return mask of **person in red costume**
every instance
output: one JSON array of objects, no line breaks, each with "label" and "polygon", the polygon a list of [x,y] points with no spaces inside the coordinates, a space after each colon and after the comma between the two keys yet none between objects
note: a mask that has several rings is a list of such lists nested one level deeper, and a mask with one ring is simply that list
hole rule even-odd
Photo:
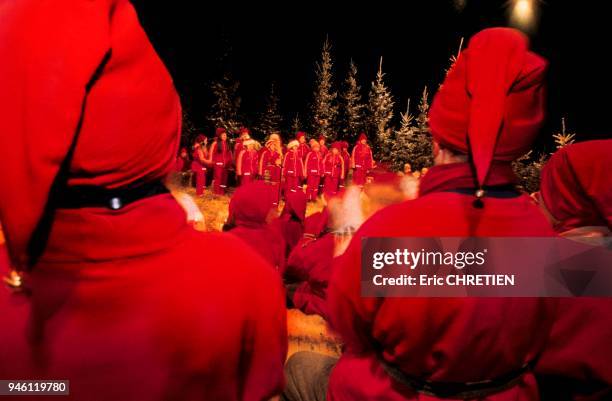
[{"label": "person in red costume", "polygon": [[301,131],[296,134],[296,139],[298,143],[298,147],[297,152],[302,161],[304,161],[307,155],[310,151],[310,148],[306,140],[306,133]]},{"label": "person in red costume", "polygon": [[[536,368],[541,383],[543,399],[604,400],[612,399],[612,341],[612,298],[561,298],[559,302],[557,316],[547,345]],[[595,140],[566,146],[556,152],[542,169],[539,203],[555,229],[562,236],[570,239],[581,240],[587,238],[591,244],[609,246],[612,227],[612,153],[612,140]]]},{"label": "person in red costume", "polygon": [[353,169],[353,184],[362,187],[365,183],[368,172],[374,167],[374,162],[371,149],[367,142],[366,134],[362,132],[359,136],[357,144],[354,147],[351,156],[351,166]]},{"label": "person in red costume", "polygon": [[217,138],[210,148],[209,163],[213,165],[213,193],[217,195],[224,195],[227,189],[228,171],[231,167],[232,163],[232,153],[227,138],[227,131],[223,128],[216,128],[216,138]]},{"label": "person in red costume", "polygon": [[284,206],[279,218],[274,223],[283,237],[286,247],[285,257],[287,257],[291,251],[297,244],[303,234],[306,211],[307,199],[303,191],[298,191],[294,192],[287,192]]},{"label": "person in red costume", "polygon": [[[129,1],[26,0],[3,3],[0,9],[0,107],[0,187],[12,189],[0,195],[0,216],[12,265],[23,273],[23,283],[18,292],[0,286],[0,378],[5,379],[69,379],[70,400],[268,400],[281,392],[287,345],[283,287],[277,275],[264,260],[241,241],[228,234],[199,233],[186,223],[185,213],[160,181],[173,169],[181,128],[181,106],[171,78],[146,36]],[[209,250],[207,258],[200,257],[203,250]],[[230,271],[232,292],[227,288]]]},{"label": "person in red costume", "polygon": [[287,145],[288,151],[284,158],[283,162],[282,175],[285,181],[284,188],[284,193],[286,197],[289,192],[303,191],[302,190],[300,182],[304,177],[304,166],[301,158],[298,152],[299,145],[298,141],[294,140]]},{"label": "person in red costume", "polygon": [[273,203],[273,197],[266,184],[260,181],[255,181],[239,187],[232,196],[229,206],[228,221],[225,227],[230,233],[240,238],[262,257],[277,271],[284,271],[285,261],[285,240],[276,228],[272,224],[277,217],[277,211]]},{"label": "person in red costume", "polygon": [[318,143],[320,147],[320,151],[323,156],[327,155],[328,149],[326,145],[326,140],[325,136],[321,135],[320,134],[318,141]]},{"label": "person in red costume", "polygon": [[[523,155],[537,135],[544,116],[544,79],[547,61],[528,50],[528,39],[521,32],[508,28],[492,28],[477,33],[459,57],[433,101],[429,116],[433,141],[434,166],[421,181],[419,198],[383,208],[360,227],[344,253],[336,258],[327,293],[331,326],[341,335],[345,349],[339,361],[310,354],[295,354],[286,365],[288,386],[284,394],[287,399],[297,399],[296,394],[309,394],[301,400],[324,395],[328,401],[360,400],[413,400],[474,399],[490,401],[511,400],[538,400],[538,390],[532,369],[548,338],[556,304],[550,300],[541,298],[369,298],[361,297],[361,239],[365,237],[456,237],[551,236],[555,233],[530,197],[517,191],[510,161]],[[326,372],[332,369],[326,390]],[[319,384],[301,386],[314,381]]]},{"label": "person in red costume", "polygon": [[319,186],[323,172],[323,156],[320,150],[320,145],[316,142],[314,142],[311,148],[312,149],[307,156],[304,164],[307,178],[306,183],[306,193],[309,201],[316,201],[319,194]]},{"label": "person in red costume", "polygon": [[236,140],[234,147],[233,154],[236,159],[234,162],[237,163],[237,159],[240,153],[244,148],[244,142],[250,139],[251,139],[249,129],[244,127],[240,127],[238,131],[239,136]]},{"label": "person in red costume", "polygon": [[288,280],[299,283],[292,297],[294,306],[307,314],[317,314],[328,320],[328,311],[326,303],[327,286],[331,275],[335,240],[333,234],[329,232],[329,211],[325,209],[321,212],[316,213],[306,218],[303,237],[290,254],[287,262],[286,275]]},{"label": "person in red costume", "polygon": [[341,145],[341,154],[344,164],[344,179],[340,181],[339,185],[342,190],[345,186],[349,176],[349,170],[351,166],[351,155],[348,151],[349,146],[348,142],[342,140]]},{"label": "person in red costume", "polygon": [[278,134],[271,134],[264,148],[261,152],[259,158],[259,166],[258,171],[260,178],[270,185],[270,190],[277,195],[275,195],[275,205],[278,205],[280,198],[280,189],[283,155],[283,149],[281,139]]},{"label": "person in red costume", "polygon": [[332,145],[331,150],[325,157],[323,161],[324,171],[324,181],[323,192],[328,197],[334,196],[338,193],[339,185],[344,179],[344,173],[345,169],[344,165],[344,161],[340,153],[341,149],[340,142],[334,142]]},{"label": "person in red costume", "polygon": [[187,148],[183,147],[184,148],[181,148],[175,162],[174,172],[181,173],[188,171],[189,165],[190,165],[189,160],[189,154]]},{"label": "person in red costume", "polygon": [[259,155],[256,149],[256,146],[260,146],[253,139],[248,139],[243,142],[243,148],[237,158],[236,172],[240,180],[240,185],[248,184],[256,179],[258,170],[258,161]]},{"label": "person in red costume", "polygon": [[191,169],[195,176],[196,192],[198,196],[202,195],[206,186],[206,179],[207,169],[206,165],[208,161],[207,139],[203,135],[199,135],[196,140],[193,146]]}]

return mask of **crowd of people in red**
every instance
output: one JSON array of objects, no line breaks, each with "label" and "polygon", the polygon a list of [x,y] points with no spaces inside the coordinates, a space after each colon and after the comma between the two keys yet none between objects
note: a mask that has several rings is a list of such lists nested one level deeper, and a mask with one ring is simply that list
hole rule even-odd
[{"label": "crowd of people in red", "polygon": [[353,173],[353,184],[361,187],[365,184],[368,173],[376,166],[365,133],[360,134],[357,142],[349,154],[349,142],[341,141],[333,142],[328,150],[324,136],[306,142],[306,132],[296,132],[295,139],[283,144],[279,133],[270,133],[264,147],[251,138],[249,129],[241,126],[231,151],[227,131],[223,128],[217,128],[214,142],[208,147],[208,138],[201,134],[196,137],[190,154],[187,148],[181,148],[175,164],[175,171],[182,173],[192,173],[197,195],[202,195],[205,190],[208,176],[212,177],[211,186],[212,192],[218,196],[227,193],[229,175],[234,172],[236,185],[241,186],[259,179],[269,183],[278,195],[305,189],[309,201],[314,201],[321,195],[328,197],[337,195],[347,184],[350,169]]},{"label": "crowd of people in red", "polygon": [[[222,129],[209,149],[204,138],[196,142],[189,167],[203,189],[207,169],[213,168],[213,191],[225,192],[229,167],[235,163],[242,184],[232,196],[226,233],[197,232],[186,221],[184,211],[161,183],[176,167],[182,112],[171,77],[149,42],[129,1],[23,0],[0,5],[0,189],[0,218],[7,244],[0,254],[0,272],[16,268],[24,281],[18,286],[0,288],[0,380],[70,379],[70,399],[79,400],[348,400],[609,400],[612,395],[612,299],[482,298],[365,298],[360,295],[361,239],[365,237],[467,236],[609,238],[612,227],[612,139],[569,145],[555,154],[543,170],[540,196],[533,197],[518,190],[510,163],[529,149],[543,121],[546,61],[529,50],[527,37],[513,29],[492,27],[473,36],[434,98],[429,118],[433,141],[434,165],[420,182],[418,198],[381,209],[362,224],[343,253],[336,252],[333,214],[327,209],[306,218],[305,205],[320,185],[327,194],[336,192],[352,167],[354,184],[362,185],[373,161],[366,143],[357,144],[347,168],[347,147],[336,143],[324,154],[324,144],[307,146],[304,133],[283,147],[278,135],[271,135],[264,150],[258,153],[245,132],[233,152]],[[344,343],[340,359],[306,352],[287,357],[286,299],[304,311],[323,315]],[[277,194],[269,190],[270,182],[280,186],[283,178],[286,203],[280,216],[276,215]],[[311,191],[299,189],[305,180]]]}]

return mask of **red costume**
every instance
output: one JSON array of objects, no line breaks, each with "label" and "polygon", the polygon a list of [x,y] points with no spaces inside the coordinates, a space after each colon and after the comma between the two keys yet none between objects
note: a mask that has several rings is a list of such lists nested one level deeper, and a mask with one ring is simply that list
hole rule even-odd
[{"label": "red costume", "polygon": [[300,182],[304,176],[304,166],[301,158],[297,151],[298,150],[289,150],[284,157],[282,174],[285,180],[284,193],[301,191]]},{"label": "red costume", "polygon": [[222,128],[218,128],[216,132],[217,140],[211,145],[210,154],[213,166],[213,192],[218,195],[224,195],[227,187],[228,171],[232,163],[232,154],[227,140],[222,140],[221,136],[227,132]]},{"label": "red costume", "polygon": [[310,151],[310,149],[309,145],[305,142],[300,142],[300,139],[303,138],[305,139],[305,133],[300,131],[296,135],[296,139],[299,143],[297,151],[299,156],[300,157],[303,162]]},{"label": "red costume", "polygon": [[280,198],[280,186],[283,155],[280,146],[275,150],[273,141],[268,141],[265,147],[262,151],[259,157],[259,164],[258,171],[260,178],[267,182],[270,186],[270,191],[275,194],[275,205],[278,205]]},{"label": "red costume", "polygon": [[[562,298],[550,338],[535,370],[546,380],[545,393],[562,394],[572,394],[575,400],[591,399],[596,400],[610,399],[612,395],[612,325],[612,298]],[[607,232],[608,237],[612,227],[612,164],[612,140],[598,140],[569,145],[556,152],[542,169],[540,194],[546,210],[551,216],[556,230],[566,237],[589,235],[598,232]]]},{"label": "red costume", "polygon": [[323,172],[323,157],[320,151],[311,150],[308,154],[305,161],[305,167],[307,179],[306,183],[307,187],[306,190],[307,196],[309,201],[315,201],[319,194],[319,186]]},{"label": "red costume", "polygon": [[293,302],[296,307],[307,314],[318,314],[328,319],[328,309],[326,303],[328,282],[331,275],[334,247],[334,235],[326,232],[329,219],[328,210],[324,209],[323,211],[310,216],[305,220],[304,236],[290,254],[287,263],[286,275],[292,279],[301,282],[294,293]]},{"label": "red costume", "polygon": [[286,246],[285,258],[286,258],[297,244],[303,234],[307,199],[303,191],[297,191],[295,192],[287,192],[285,200],[285,204],[280,216],[275,222],[275,223],[284,239]]},{"label": "red costume", "polygon": [[[325,144],[325,138],[322,134],[319,138],[318,142],[320,146],[320,151],[323,156],[324,156],[327,154],[328,150],[327,146]],[[321,143],[322,142],[324,143]]]},{"label": "red costume", "polygon": [[326,196],[333,196],[337,194],[340,182],[344,180],[344,161],[340,153],[341,148],[339,143],[337,142],[331,146],[338,152],[331,151],[326,155],[323,162],[324,168],[324,184],[323,191]]},{"label": "red costume", "polygon": [[250,132],[247,128],[243,127],[240,127],[239,132],[238,130],[239,136],[236,140],[234,147],[233,155],[236,159],[234,162],[237,163],[237,159],[240,153],[244,148],[244,144],[243,144],[245,140],[250,139]]},{"label": "red costume", "polygon": [[259,156],[257,151],[253,149],[243,149],[237,158],[236,172],[240,179],[240,185],[247,184],[254,181],[257,175],[258,167],[258,158]]},{"label": "red costume", "polygon": [[[287,342],[283,288],[277,276],[259,256],[230,235],[195,232],[186,222],[185,213],[169,193],[162,191],[160,182],[173,167],[180,135],[181,108],[171,78],[142,29],[132,5],[126,0],[92,1],[28,0],[3,3],[0,9],[0,88],[0,106],[4,112],[0,122],[0,187],[12,189],[0,195],[0,217],[13,264],[24,272],[25,291],[11,294],[5,286],[0,286],[0,378],[5,379],[70,379],[70,400],[267,400],[281,391]],[[137,199],[92,197],[87,200],[73,194],[136,193],[143,185],[155,189],[158,195],[142,193]],[[215,250],[203,261],[202,250]],[[231,292],[227,290],[228,270],[231,274]]]},{"label": "red costume", "polygon": [[194,148],[192,155],[191,169],[195,176],[196,190],[196,195],[202,195],[206,186],[206,178],[207,170],[206,165],[208,157],[206,148],[197,143]]},{"label": "red costume", "polygon": [[176,172],[184,172],[188,170],[189,166],[189,158],[187,148],[181,148],[181,149],[175,161],[175,165],[174,170]]},{"label": "red costume", "polygon": [[371,149],[368,144],[361,143],[362,140],[366,139],[365,133],[361,133],[358,140],[358,143],[354,146],[351,157],[351,165],[353,168],[353,184],[362,187],[365,183],[367,174],[373,167],[374,163]]},{"label": "red costume", "polygon": [[342,148],[341,150],[341,154],[344,164],[344,178],[345,179],[340,182],[340,188],[344,187],[349,175],[349,171],[351,164],[351,155],[348,151],[348,146],[349,148],[348,142],[344,141],[342,142],[341,143]]},{"label": "red costume", "polygon": [[[464,383],[501,378],[534,361],[544,348],[552,321],[551,315],[555,305],[546,299],[494,298],[365,298],[360,295],[361,265],[361,237],[495,236],[549,236],[554,234],[544,217],[527,195],[509,190],[507,196],[489,195],[483,199],[457,190],[512,184],[515,180],[509,160],[523,155],[523,145],[533,140],[542,120],[542,102],[545,61],[527,50],[527,39],[517,31],[504,28],[484,30],[472,38],[468,48],[460,56],[434,100],[430,115],[433,138],[459,152],[474,155],[472,163],[454,163],[432,167],[420,183],[420,198],[384,208],[362,225],[344,254],[337,259],[328,291],[331,324],[343,337],[346,349],[331,375],[327,400],[383,399],[389,400],[458,398],[449,382]],[[533,372],[527,370],[512,381],[501,379],[507,385],[489,388],[466,398],[488,400],[539,400]],[[382,362],[415,381],[394,379],[387,373]],[[418,381],[429,381],[428,388],[419,388]]]},{"label": "red costume", "polygon": [[285,244],[284,239],[276,229],[267,223],[274,207],[272,194],[269,190],[267,184],[260,181],[256,181],[242,186],[236,190],[231,199],[229,207],[229,222],[232,227],[229,232],[238,237],[248,244],[276,270],[283,270],[285,263]]}]

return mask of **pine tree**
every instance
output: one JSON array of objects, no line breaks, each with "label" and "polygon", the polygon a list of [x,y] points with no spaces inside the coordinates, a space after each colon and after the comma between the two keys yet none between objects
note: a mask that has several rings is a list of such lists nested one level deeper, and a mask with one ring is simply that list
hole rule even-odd
[{"label": "pine tree", "polygon": [[416,127],[413,128],[414,133],[411,139],[410,156],[409,162],[414,170],[419,170],[425,167],[430,167],[433,163],[433,154],[432,143],[428,123],[428,115],[429,107],[427,86],[425,87],[422,94],[418,107],[418,111],[419,113],[416,119]]},{"label": "pine tree", "polygon": [[214,81],[211,85],[211,89],[216,101],[212,105],[211,113],[208,118],[215,127],[220,127],[224,128],[229,132],[236,132],[241,125],[239,121],[238,112],[240,107],[241,99],[238,94],[239,82],[233,79],[232,75],[228,72],[225,72],[220,80]]},{"label": "pine tree", "polygon": [[359,135],[364,129],[364,110],[365,106],[362,102],[361,89],[357,80],[357,67],[351,59],[348,75],[344,83],[344,90],[341,96],[341,107],[342,117],[341,115],[342,126],[341,131],[344,139],[351,143],[355,143]]},{"label": "pine tree", "polygon": [[403,168],[406,163],[411,163],[413,156],[413,146],[415,131],[413,126],[414,116],[410,114],[410,100],[409,98],[406,112],[400,114],[401,118],[399,129],[395,130],[394,135],[395,139],[392,146],[391,159],[393,163],[392,166],[395,171],[403,171]]},{"label": "pine tree", "polygon": [[191,118],[190,114],[187,110],[187,108],[182,108],[182,121],[180,141],[180,146],[189,148],[194,140],[198,132]]},{"label": "pine tree", "polygon": [[556,146],[557,151],[563,147],[571,144],[575,142],[575,133],[566,132],[566,127],[565,118],[562,118],[561,123],[561,132],[552,135]]},{"label": "pine tree", "polygon": [[267,98],[265,111],[261,114],[257,128],[261,138],[265,137],[271,133],[280,131],[280,129],[282,122],[282,117],[279,111],[279,98],[273,83],[271,86],[270,92]]},{"label": "pine tree", "polygon": [[332,82],[332,70],[333,64],[331,56],[331,45],[326,38],[323,47],[320,62],[316,64],[316,84],[312,108],[312,132],[317,138],[320,134],[324,136],[330,141],[335,140],[336,136],[334,129],[338,112],[337,99],[337,93],[333,91]]},{"label": "pine tree", "polygon": [[303,126],[301,120],[299,116],[299,113],[296,113],[296,114],[292,120],[290,129],[291,131],[291,135],[295,135],[297,132],[302,130]]},{"label": "pine tree", "polygon": [[393,109],[394,103],[392,95],[385,85],[384,80],[385,75],[382,71],[382,58],[381,56],[379,68],[375,79],[372,83],[369,95],[369,101],[368,105],[370,134],[374,137],[376,145],[375,150],[375,158],[384,161],[388,161],[390,157],[393,139],[391,129],[389,125],[393,116]]}]

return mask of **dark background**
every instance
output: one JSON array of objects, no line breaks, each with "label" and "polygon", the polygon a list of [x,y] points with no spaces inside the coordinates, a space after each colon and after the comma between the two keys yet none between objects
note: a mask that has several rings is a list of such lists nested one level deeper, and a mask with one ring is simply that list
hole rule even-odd
[{"label": "dark background", "polygon": [[[196,126],[211,135],[210,127],[205,118],[212,101],[208,84],[228,68],[240,83],[241,111],[246,121],[252,121],[263,108],[272,80],[279,90],[281,110],[287,123],[298,111],[304,123],[314,87],[314,64],[319,58],[323,40],[328,36],[332,44],[336,84],[343,82],[351,57],[357,65],[364,100],[382,55],[386,81],[396,99],[396,115],[405,109],[409,96],[415,106],[425,84],[434,91],[444,76],[444,69],[449,66],[449,57],[456,52],[461,36],[468,37],[487,26],[507,26],[510,2],[490,0],[458,0],[349,3],[292,2],[284,5],[245,5],[235,2],[200,4],[196,1],[153,2],[146,0],[133,0],[144,27],[173,76],[184,105]],[[611,137],[609,96],[612,85],[609,59],[611,32],[605,1],[546,0],[538,2],[540,12],[537,26],[531,34],[533,49],[550,60],[548,120],[540,138],[539,146],[552,147],[550,134],[559,130],[561,116],[566,117],[569,132],[576,132],[578,140]],[[221,62],[224,52],[231,55]]]}]

